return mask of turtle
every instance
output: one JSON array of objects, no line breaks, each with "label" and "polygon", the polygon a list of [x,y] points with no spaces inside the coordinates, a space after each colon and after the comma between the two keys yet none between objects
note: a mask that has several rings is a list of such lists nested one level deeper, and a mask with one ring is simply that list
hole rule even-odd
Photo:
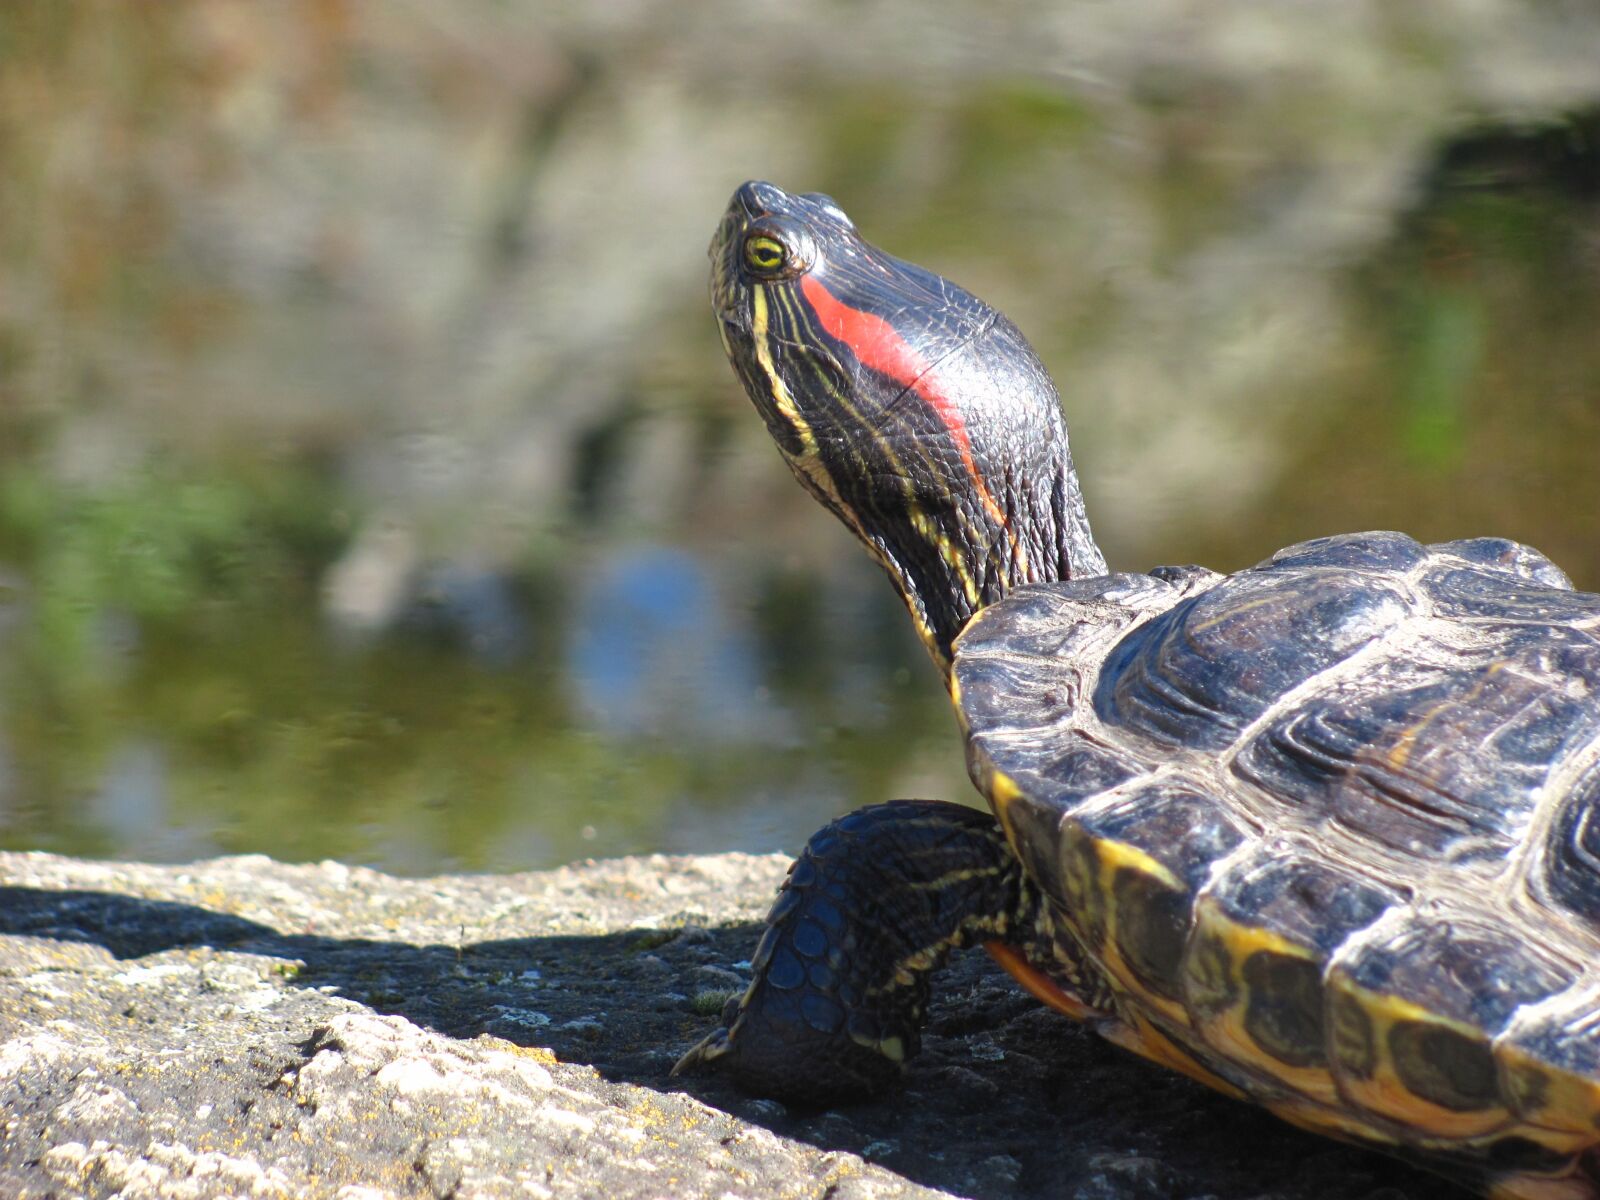
[{"label": "turtle", "polygon": [[1495,1198],[1578,1200],[1600,1196],[1600,595],[1582,592],[1542,553],[1509,539],[1481,536],[1427,546],[1396,531],[1325,536],[1280,550],[1256,566],[1226,576],[1195,565],[1112,573],[1091,533],[1057,388],[1015,324],[959,285],[871,246],[832,198],[750,181],[736,191],[710,245],[712,302],[729,360],[798,481],[853,532],[887,572],[947,687],[965,738],[968,771],[990,809],[924,799],[887,801],[841,817],[813,836],[789,871],[751,960],[752,982],[677,1067],[725,1069],[742,1089],[810,1107],[881,1093],[917,1051],[934,972],[954,948],[982,944],[1035,996],[1126,1049],[1315,1132],[1410,1158]]}]

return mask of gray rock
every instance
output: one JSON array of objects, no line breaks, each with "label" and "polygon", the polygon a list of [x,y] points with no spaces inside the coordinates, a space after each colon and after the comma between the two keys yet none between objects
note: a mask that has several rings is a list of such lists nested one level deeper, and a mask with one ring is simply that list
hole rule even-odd
[{"label": "gray rock", "polygon": [[977,954],[952,965],[906,1086],[880,1101],[820,1115],[741,1097],[718,1078],[668,1079],[675,1057],[714,1022],[691,999],[749,955],[760,917],[787,865],[780,857],[645,858],[586,863],[532,875],[405,880],[333,863],[294,867],[251,856],[169,867],[80,861],[39,854],[0,854],[0,1194],[9,1197],[390,1197],[912,1197],[916,1196],[1277,1197],[1450,1196],[1450,1189],[1383,1159],[1317,1141],[1132,1059],[1039,1008]]}]

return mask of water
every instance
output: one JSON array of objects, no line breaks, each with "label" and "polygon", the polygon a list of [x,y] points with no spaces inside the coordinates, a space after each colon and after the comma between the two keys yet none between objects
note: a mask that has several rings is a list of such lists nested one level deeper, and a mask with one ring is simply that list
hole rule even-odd
[{"label": "water", "polygon": [[1341,9],[1218,10],[1196,29],[1166,0],[929,22],[890,4],[852,15],[851,37],[776,5],[601,12],[585,6],[348,7],[331,1],[282,7],[14,5],[0,15],[0,846],[163,861],[239,852],[369,863],[404,873],[520,869],[629,852],[792,849],[833,813],[897,795],[969,798],[955,726],[933,671],[877,569],[792,482],[725,366],[704,299],[704,247],[732,187],[751,175],[834,194],[873,241],[955,277],[1014,316],[1059,376],[1097,532],[1117,568],[1190,561],[1239,568],[1296,539],[1352,528],[1399,527],[1431,540],[1491,532],[1537,543],[1588,587],[1600,587],[1600,514],[1590,490],[1600,433],[1600,75],[1593,15],[1446,5],[1382,23]]}]

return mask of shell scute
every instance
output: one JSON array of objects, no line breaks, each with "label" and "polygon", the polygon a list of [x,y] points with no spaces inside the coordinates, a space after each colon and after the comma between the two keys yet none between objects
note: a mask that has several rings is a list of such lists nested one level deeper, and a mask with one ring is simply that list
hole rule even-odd
[{"label": "shell scute", "polygon": [[1085,904],[1089,900],[1080,893],[1072,893],[1073,879],[1063,872],[1060,847],[1062,822],[1076,807],[1134,777],[1141,769],[1137,761],[1072,731],[1045,745],[1018,746],[1004,745],[998,750],[1007,763],[1009,787],[995,788],[989,759],[994,750],[994,738],[974,738],[968,747],[969,767],[980,787],[995,798],[995,807],[1010,841],[1031,877],[1049,897],[1061,904]]},{"label": "shell scute", "polygon": [[1243,960],[1240,970],[1247,998],[1241,1024],[1255,1045],[1266,1054],[1292,1068],[1325,1068],[1324,995],[1320,968],[1313,960],[1263,949],[1255,951]]},{"label": "shell scute", "polygon": [[1186,964],[1186,998],[1206,1042],[1235,1062],[1246,1062],[1328,1105],[1338,1102],[1337,1090],[1327,1063],[1331,1037],[1323,977],[1329,957],[1348,937],[1368,927],[1405,898],[1397,892],[1292,846],[1264,842],[1212,882],[1199,897],[1194,937]]},{"label": "shell scute", "polygon": [[1573,589],[1572,581],[1553,561],[1535,548],[1509,539],[1494,537],[1478,537],[1431,545],[1427,549],[1436,554],[1448,554],[1475,563],[1500,569],[1527,580],[1553,588]]},{"label": "shell scute", "polygon": [[1359,837],[1406,854],[1486,859],[1503,858],[1525,835],[1546,784],[1572,749],[1600,738],[1600,708],[1553,685],[1552,655],[1559,657],[1566,682],[1580,681],[1600,670],[1600,647],[1574,631],[1503,626],[1480,631],[1483,636],[1463,650],[1419,638],[1411,655],[1387,657],[1362,674],[1292,706],[1258,730],[1236,755],[1231,770],[1277,803],[1292,807],[1295,820],[1315,824],[1336,823]]},{"label": "shell scute", "polygon": [[1546,892],[1553,901],[1594,930],[1600,933],[1600,771],[1594,771],[1563,799],[1541,849],[1541,872]]},{"label": "shell scute", "polygon": [[1421,563],[1427,556],[1427,549],[1406,534],[1390,531],[1370,531],[1311,539],[1279,550],[1256,570],[1285,570],[1315,568],[1405,573]]},{"label": "shell scute", "polygon": [[1448,559],[1425,573],[1420,585],[1432,601],[1436,616],[1565,623],[1594,622],[1600,615],[1600,596],[1573,591],[1570,587],[1555,586],[1503,569],[1487,569],[1455,564]]},{"label": "shell scute", "polygon": [[1350,1102],[1425,1133],[1444,1138],[1481,1137],[1511,1123],[1516,1101],[1495,1051],[1495,1041],[1523,1007],[1557,996],[1574,983],[1575,967],[1533,948],[1517,932],[1480,920],[1456,917],[1432,919],[1413,913],[1381,937],[1367,939],[1334,962],[1328,984],[1349,1039],[1335,1058],[1341,1090]]},{"label": "shell scute", "polygon": [[1059,723],[1072,712],[1083,686],[1080,672],[1071,667],[1043,659],[1019,656],[974,658],[967,666],[960,679],[962,715],[969,727],[1002,728],[1017,721],[1023,713],[1030,728]]},{"label": "shell scute", "polygon": [[1548,692],[1530,703],[1487,743],[1492,754],[1511,764],[1544,769],[1559,761],[1570,747],[1594,734],[1597,722],[1591,706],[1571,697]]},{"label": "shell scute", "polygon": [[1059,662],[1075,656],[1094,653],[1117,630],[1133,623],[1145,612],[1167,607],[1183,594],[1173,583],[1146,575],[1120,574],[1048,585],[1019,587],[1009,594],[1005,602],[978,613],[957,638],[956,647],[963,660],[970,661],[993,655],[1007,657],[1038,657]]},{"label": "shell scute", "polygon": [[1283,572],[1263,571],[1238,574],[1134,628],[1114,647],[1104,663],[1093,699],[1099,719],[1168,745],[1222,749],[1278,699],[1308,679],[1360,650],[1409,615],[1410,605],[1402,584],[1332,571]]},{"label": "shell scute", "polygon": [[1460,1112],[1471,1112],[1496,1106],[1500,1100],[1496,1067],[1490,1046],[1483,1040],[1427,1020],[1399,1021],[1389,1027],[1389,1057],[1409,1092],[1445,1109]]},{"label": "shell scute", "polygon": [[1062,825],[1061,861],[1069,899],[1076,899],[1086,913],[1085,940],[1123,984],[1168,1000],[1169,1015],[1189,1021],[1180,1004],[1184,957],[1192,924],[1195,898],[1217,864],[1251,835],[1248,828],[1215,799],[1180,783],[1155,782],[1115,792],[1074,811]]},{"label": "shell scute", "polygon": [[1047,810],[1058,823],[1060,815],[1085,800],[1117,786],[1141,772],[1144,764],[1078,731],[1064,729],[1057,738],[1042,742],[1019,733],[995,733],[975,736],[968,746],[974,777],[980,779],[993,757],[1005,760],[1007,776],[1024,798],[1025,805]]},{"label": "shell scute", "polygon": [[1484,920],[1456,917],[1428,918],[1415,914],[1391,936],[1359,946],[1337,966],[1356,986],[1398,995],[1445,1020],[1459,1022],[1492,1037],[1502,1030],[1521,1006],[1563,992],[1577,978],[1574,966],[1532,946],[1516,932]]},{"label": "shell scute", "polygon": [[1370,878],[1294,848],[1265,844],[1251,859],[1239,864],[1207,891],[1206,899],[1235,921],[1268,930],[1323,959],[1355,933],[1373,924],[1385,911],[1406,899],[1401,893]]},{"label": "shell scute", "polygon": [[1527,1122],[1594,1137],[1600,1130],[1600,987],[1580,988],[1518,1020],[1496,1044],[1496,1055],[1505,1068],[1509,1094],[1517,1113]]}]

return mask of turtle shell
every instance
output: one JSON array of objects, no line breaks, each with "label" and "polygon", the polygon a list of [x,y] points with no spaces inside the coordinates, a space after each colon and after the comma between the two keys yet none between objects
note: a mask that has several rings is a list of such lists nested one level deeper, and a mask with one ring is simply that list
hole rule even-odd
[{"label": "turtle shell", "polygon": [[1302,543],[1232,577],[1187,567],[1022,588],[980,615],[959,639],[953,679],[974,779],[990,799],[1027,871],[1048,899],[1058,936],[1103,972],[1115,1000],[1106,1031],[1116,1039],[1322,1132],[1452,1154],[1510,1174],[1553,1172],[1600,1137],[1600,596],[1578,592],[1542,554],[1495,538],[1425,546],[1397,533],[1367,533]]}]

